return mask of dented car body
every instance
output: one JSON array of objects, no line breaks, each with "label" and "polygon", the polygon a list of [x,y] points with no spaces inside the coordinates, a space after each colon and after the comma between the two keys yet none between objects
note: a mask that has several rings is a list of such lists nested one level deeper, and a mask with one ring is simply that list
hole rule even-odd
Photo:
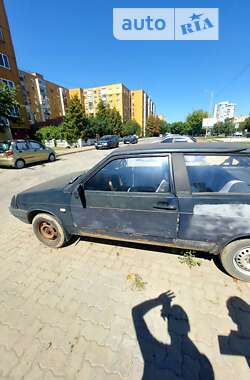
[{"label": "dented car body", "polygon": [[[47,245],[58,247],[63,245],[71,235],[93,236],[163,245],[205,251],[215,254],[224,254],[230,265],[222,261],[226,270],[235,277],[248,281],[250,277],[250,149],[240,144],[221,144],[159,144],[141,145],[119,149],[113,152],[88,172],[80,173],[69,182],[69,178],[60,178],[33,188],[19,194],[12,199],[10,210],[12,214],[27,223],[32,223],[37,237]],[[44,231],[39,223],[34,227],[34,221],[40,213],[50,215],[54,218]],[[64,235],[58,244],[58,236],[52,232],[56,229],[56,221],[61,227]],[[228,251],[228,247],[236,252],[230,254],[222,252]]]}]

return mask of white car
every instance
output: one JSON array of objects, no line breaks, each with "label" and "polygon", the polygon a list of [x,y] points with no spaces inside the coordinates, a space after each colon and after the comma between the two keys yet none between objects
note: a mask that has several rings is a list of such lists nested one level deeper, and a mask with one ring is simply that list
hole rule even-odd
[{"label": "white car", "polygon": [[175,135],[170,135],[166,137],[160,142],[163,143],[194,143],[196,142],[196,138],[195,140],[194,138],[189,136]]}]

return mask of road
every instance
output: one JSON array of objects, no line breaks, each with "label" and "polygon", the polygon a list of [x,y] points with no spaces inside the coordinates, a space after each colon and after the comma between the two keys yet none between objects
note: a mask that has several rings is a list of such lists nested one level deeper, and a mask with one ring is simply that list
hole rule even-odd
[{"label": "road", "polygon": [[[166,254],[169,250],[139,245],[128,245],[103,241],[83,239],[61,250],[52,250],[41,245],[34,237],[30,226],[19,222],[8,213],[8,206],[12,195],[36,184],[67,173],[89,168],[109,152],[103,151],[90,151],[64,156],[54,163],[31,166],[20,171],[0,168],[0,235],[0,379],[17,380],[59,379],[76,380],[118,379],[137,380],[142,378],[144,370],[144,379],[198,379],[202,362],[206,363],[207,371],[200,378],[217,380],[249,379],[250,372],[246,357],[250,344],[250,285],[234,280],[219,270],[213,261],[205,258],[199,259],[202,265],[192,268],[180,263],[178,253]],[[157,297],[167,291],[174,292],[175,298],[169,295]],[[138,282],[133,281],[136,273]]]}]

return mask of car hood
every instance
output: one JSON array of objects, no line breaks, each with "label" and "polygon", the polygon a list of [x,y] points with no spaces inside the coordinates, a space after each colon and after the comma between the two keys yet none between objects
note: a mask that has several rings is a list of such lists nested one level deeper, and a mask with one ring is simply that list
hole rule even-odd
[{"label": "car hood", "polygon": [[36,203],[46,204],[51,203],[55,203],[53,202],[60,203],[65,197],[66,193],[71,193],[72,188],[71,184],[73,184],[80,175],[83,178],[87,171],[82,171],[80,172],[76,172],[65,175],[43,183],[36,186],[30,188],[18,194],[17,197],[18,202],[20,205]]}]

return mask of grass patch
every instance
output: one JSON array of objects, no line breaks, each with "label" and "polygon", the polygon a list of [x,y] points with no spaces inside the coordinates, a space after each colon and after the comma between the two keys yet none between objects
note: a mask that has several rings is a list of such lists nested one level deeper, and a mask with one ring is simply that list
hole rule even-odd
[{"label": "grass patch", "polygon": [[200,267],[201,265],[201,261],[197,259],[196,258],[193,252],[194,251],[188,251],[182,256],[178,257],[180,263],[187,265],[191,270],[194,267]]},{"label": "grass patch", "polygon": [[148,282],[143,281],[142,277],[139,274],[135,273],[129,273],[127,276],[127,280],[131,282],[131,290],[135,290],[140,291],[144,290],[147,283]]}]

